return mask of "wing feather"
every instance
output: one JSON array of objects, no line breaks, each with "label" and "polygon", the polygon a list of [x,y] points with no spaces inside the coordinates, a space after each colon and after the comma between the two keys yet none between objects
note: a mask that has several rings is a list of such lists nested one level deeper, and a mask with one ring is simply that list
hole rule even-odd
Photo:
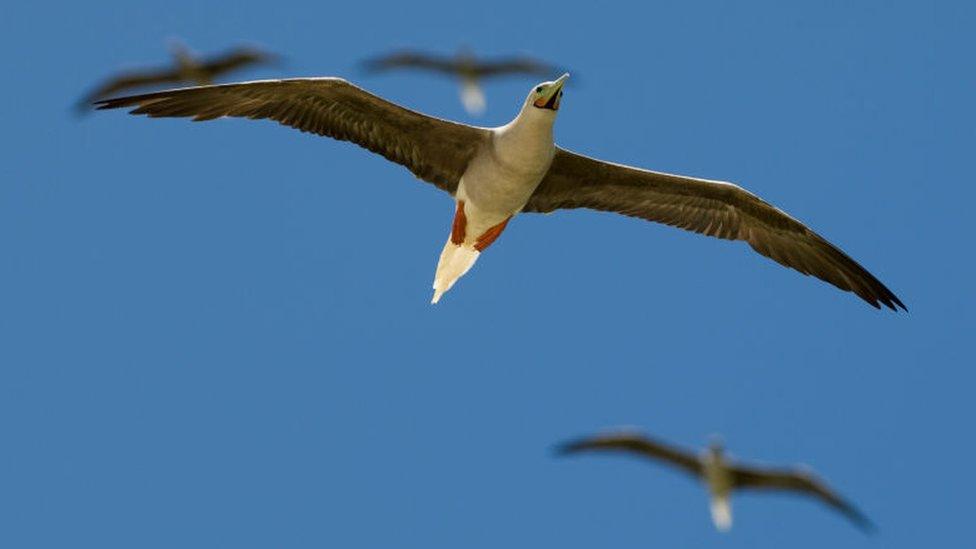
[{"label": "wing feather", "polygon": [[876,308],[883,305],[893,310],[907,309],[900,299],[874,276],[849,256],[803,224],[751,193],[733,184],[655,172],[601,161],[558,149],[551,168],[523,210],[527,212],[550,212],[557,209],[582,208],[614,212],[664,224],[718,238],[745,241],[757,252],[785,266],[821,279],[843,290],[853,292]]},{"label": "wing feather", "polygon": [[821,480],[804,470],[770,469],[738,466],[731,469],[733,487],[737,489],[752,489],[786,491],[802,494],[816,498],[843,514],[859,527],[867,531],[871,531],[875,528],[872,523],[862,512],[831,489]]},{"label": "wing feather", "polygon": [[643,435],[627,433],[618,433],[599,436],[583,438],[560,445],[556,450],[561,456],[586,451],[616,451],[630,453],[671,464],[694,476],[700,476],[703,471],[701,463],[693,453],[667,444]]},{"label": "wing feather", "polygon": [[417,176],[452,194],[470,159],[490,137],[488,130],[438,119],[399,106],[369,93],[339,78],[310,78],[306,79],[272,80],[186,88],[98,101],[99,109],[132,108],[131,113],[157,117],[190,117],[198,122],[223,117],[236,117],[252,119],[269,119],[298,130],[354,143],[406,167]]}]

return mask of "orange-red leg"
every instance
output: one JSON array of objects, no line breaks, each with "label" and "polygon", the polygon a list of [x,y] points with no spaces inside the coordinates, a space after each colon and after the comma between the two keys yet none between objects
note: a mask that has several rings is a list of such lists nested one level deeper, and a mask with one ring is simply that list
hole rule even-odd
[{"label": "orange-red leg", "polygon": [[511,217],[511,215],[503,221],[487,230],[476,239],[475,249],[480,252],[492,244],[501,234],[504,230]]},{"label": "orange-red leg", "polygon": [[462,244],[466,235],[466,226],[467,222],[464,210],[464,201],[459,200],[457,203],[455,216],[452,225],[451,237],[450,239],[453,244],[458,245]]}]

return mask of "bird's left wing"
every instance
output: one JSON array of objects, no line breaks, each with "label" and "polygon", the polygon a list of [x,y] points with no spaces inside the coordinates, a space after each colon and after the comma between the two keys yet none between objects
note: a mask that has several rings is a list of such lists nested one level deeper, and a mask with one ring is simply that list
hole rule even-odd
[{"label": "bird's left wing", "polygon": [[655,172],[602,161],[557,148],[551,168],[524,208],[524,212],[548,212],[564,208],[586,208],[623,214],[669,225],[717,238],[747,241],[755,251],[804,274],[815,276],[843,290],[853,292],[873,306],[885,305],[893,310],[905,307],[895,294],[852,258],[800,222],[749,192],[733,184]]},{"label": "bird's left wing", "polygon": [[694,476],[700,476],[703,471],[702,465],[696,456],[688,451],[637,433],[620,432],[579,439],[562,444],[556,449],[561,456],[586,451],[616,451],[632,453],[647,458],[663,461],[671,464]]},{"label": "bird's left wing", "polygon": [[771,469],[737,466],[732,468],[731,472],[733,487],[739,489],[756,489],[790,491],[814,496],[845,515],[859,527],[865,531],[870,532],[874,530],[874,526],[870,520],[854,506],[845,500],[827,486],[824,482],[807,472],[799,470]]},{"label": "bird's left wing", "polygon": [[490,136],[489,130],[443,120],[410,110],[378,97],[339,78],[310,78],[306,79],[271,80],[186,88],[98,101],[99,109],[135,107],[130,113],[158,117],[191,117],[195,122],[223,117],[239,117],[253,119],[270,119],[299,130],[354,143],[406,167],[417,176],[453,195],[470,159]]}]

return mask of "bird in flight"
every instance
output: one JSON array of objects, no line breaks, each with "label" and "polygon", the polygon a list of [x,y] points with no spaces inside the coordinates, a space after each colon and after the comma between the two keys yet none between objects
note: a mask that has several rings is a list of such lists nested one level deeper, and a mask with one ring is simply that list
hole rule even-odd
[{"label": "bird in flight", "polygon": [[249,47],[239,47],[214,56],[201,59],[194,56],[182,43],[172,41],[170,47],[174,62],[170,66],[120,72],[102,81],[78,102],[77,111],[84,114],[94,101],[110,97],[124,91],[140,88],[184,84],[209,85],[222,76],[247,67],[270,63],[276,61],[278,56]]},{"label": "bird in flight", "polygon": [[819,278],[843,290],[853,292],[874,307],[906,308],[886,286],[850,257],[796,219],[734,184],[650,171],[590,158],[554,145],[553,130],[568,73],[553,81],[543,82],[530,89],[515,119],[497,128],[476,127],[428,116],[387,101],[339,78],[306,78],[259,81],[178,89],[98,101],[99,109],[132,108],[131,113],[157,117],[187,117],[199,122],[224,117],[273,120],[299,130],[354,143],[404,166],[419,178],[432,183],[455,198],[455,217],[436,269],[432,302],[436,303],[502,233],[513,216],[521,212],[545,213],[567,208],[586,208],[619,213],[719,238],[746,241],[755,251],[799,272]]},{"label": "bird in flight", "polygon": [[803,468],[777,468],[750,466],[734,463],[727,458],[720,442],[714,439],[705,452],[699,455],[638,434],[619,433],[580,439],[559,446],[556,451],[561,455],[568,455],[584,452],[622,452],[657,461],[673,466],[702,481],[709,491],[711,516],[714,524],[719,531],[726,531],[731,528],[732,520],[730,497],[735,490],[746,490],[792,492],[817,499],[844,515],[858,527],[869,534],[875,527],[862,513],[832,490],[822,481]]},{"label": "bird in flight", "polygon": [[443,74],[460,80],[460,96],[462,104],[470,115],[479,116],[485,112],[486,102],[481,81],[488,78],[512,75],[523,75],[550,78],[563,72],[560,68],[526,56],[513,56],[490,59],[477,59],[468,49],[462,49],[454,57],[409,50],[402,50],[369,59],[361,64],[368,73],[375,73],[398,69],[408,69],[423,70]]}]

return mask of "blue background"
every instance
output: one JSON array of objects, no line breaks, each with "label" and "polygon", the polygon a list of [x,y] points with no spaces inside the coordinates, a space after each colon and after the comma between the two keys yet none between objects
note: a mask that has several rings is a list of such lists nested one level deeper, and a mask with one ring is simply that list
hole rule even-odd
[{"label": "blue background", "polygon": [[[973,489],[973,283],[974,9],[971,3],[824,2],[802,8],[777,2],[656,2],[645,6],[502,1],[425,5],[409,2],[240,2],[17,2],[0,7],[0,57],[3,68],[0,188],[0,536],[2,547],[344,547],[882,547],[961,546],[969,542]],[[556,129],[559,144],[603,159],[739,183],[806,222],[860,261],[905,300],[911,313],[878,312],[850,294],[780,267],[738,243],[719,241],[623,217],[583,211],[521,216],[437,307],[428,304],[433,271],[454,211],[450,197],[361,149],[261,122],[136,119],[115,111],[74,119],[69,108],[88,87],[117,68],[168,62],[165,39],[176,35],[203,54],[251,41],[287,55],[289,65],[233,77],[343,75],[387,98],[430,114],[489,125],[509,121],[534,79],[488,83],[488,114],[478,121],[464,115],[451,80],[408,73],[366,78],[356,70],[356,60],[402,45],[450,53],[465,43],[484,55],[526,52],[573,68],[579,84],[566,92]],[[630,424],[674,442],[696,448],[717,432],[740,458],[780,464],[808,463],[864,509],[881,527],[873,539],[811,501],[781,496],[740,495],[733,532],[721,536],[710,526],[703,489],[671,470],[614,455],[554,459],[551,446],[563,439]]]}]

